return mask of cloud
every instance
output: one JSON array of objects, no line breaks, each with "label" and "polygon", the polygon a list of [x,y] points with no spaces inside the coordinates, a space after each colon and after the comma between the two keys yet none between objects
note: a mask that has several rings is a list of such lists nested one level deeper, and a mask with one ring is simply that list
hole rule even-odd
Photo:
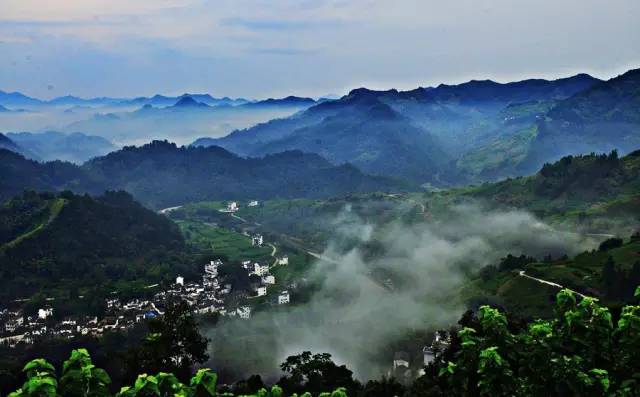
[{"label": "cloud", "polygon": [[249,49],[249,53],[250,52],[258,54],[272,55],[281,56],[279,55],[290,56],[308,54],[317,52],[318,50],[309,49],[289,48],[252,48],[254,49]]},{"label": "cloud", "polygon": [[338,27],[344,24],[344,22],[337,19],[327,20],[296,20],[274,19],[256,19],[234,18],[228,18],[230,19],[225,19],[220,22],[221,26],[239,26],[251,30],[258,31],[271,30],[278,31],[301,30],[307,30],[323,28],[333,28]]},{"label": "cloud", "polygon": [[[597,0],[538,1],[526,0],[515,5],[509,0],[482,2],[467,0],[445,3],[439,1],[401,0],[393,3],[375,0],[334,1],[258,0],[137,0],[56,0],[44,2],[35,0],[3,0],[0,18],[0,35],[22,43],[10,50],[11,60],[3,53],[4,63],[16,62],[29,53],[51,66],[41,71],[43,80],[55,80],[56,91],[50,92],[29,73],[18,70],[7,74],[0,58],[0,87],[41,95],[72,92],[77,95],[92,96],[98,95],[137,96],[150,86],[154,92],[166,92],[164,82],[183,86],[178,90],[223,91],[225,95],[254,97],[285,96],[293,92],[309,96],[321,95],[327,92],[344,92],[353,87],[372,84],[376,87],[406,89],[442,83],[456,83],[473,78],[505,80],[533,77],[558,77],[580,72],[592,73],[599,77],[610,77],[640,64],[640,26],[633,17],[640,13],[640,1],[624,0],[605,5]],[[92,52],[107,52],[123,60],[107,72],[111,74],[132,76],[126,84],[103,84],[99,80],[88,86],[75,83],[73,75],[60,75],[59,68]],[[164,76],[150,79],[141,64],[148,63],[145,58],[157,60],[155,67],[168,70]],[[190,74],[170,74],[182,65],[202,63],[210,66],[197,72],[197,80]],[[540,20],[545,20],[545,29],[539,29]],[[158,54],[174,54],[157,59]]]},{"label": "cloud", "polygon": [[121,15],[148,15],[155,12],[187,6],[194,2],[186,0],[138,0],[134,1],[120,0],[50,0],[45,2],[37,0],[3,0],[1,20],[28,21],[53,21],[66,22],[90,20],[98,16]]},{"label": "cloud", "polygon": [[[408,224],[398,221],[384,225],[363,221],[347,207],[334,221],[335,239],[323,254],[340,264],[319,261],[314,264],[307,277],[320,283],[308,303],[282,310],[274,309],[257,313],[248,321],[225,319],[206,335],[211,338],[211,366],[230,377],[259,373],[265,376],[278,377],[278,364],[288,356],[306,350],[331,353],[338,362],[345,363],[363,380],[378,377],[389,369],[393,343],[416,330],[437,330],[455,323],[466,306],[457,299],[457,292],[465,282],[469,273],[496,261],[508,253],[536,255],[575,253],[594,246],[592,242],[575,235],[557,233],[526,212],[516,211],[501,212],[484,210],[476,206],[462,206],[453,209],[451,216],[441,223]],[[355,247],[344,247],[344,241],[359,241]],[[371,252],[367,247],[375,244],[376,249]]]}]

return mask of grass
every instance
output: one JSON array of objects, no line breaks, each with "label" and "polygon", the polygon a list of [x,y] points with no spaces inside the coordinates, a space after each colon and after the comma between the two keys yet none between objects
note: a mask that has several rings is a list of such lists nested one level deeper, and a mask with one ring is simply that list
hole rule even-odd
[{"label": "grass", "polygon": [[[289,264],[273,266],[271,272],[275,276],[277,284],[268,288],[268,296],[286,289],[288,285],[305,277],[313,258],[307,254],[291,247],[284,242],[266,240],[263,247],[252,246],[250,237],[232,230],[198,221],[176,221],[188,243],[197,249],[211,254],[225,256],[232,263],[237,263],[243,260],[248,260],[266,263],[273,265],[276,259],[271,255],[275,246],[276,250],[275,257],[281,257],[286,255],[289,259]],[[264,299],[256,298],[253,304],[261,304]]]},{"label": "grass", "polygon": [[250,237],[230,230],[206,223],[194,221],[177,221],[180,228],[188,243],[200,250],[209,252],[214,255],[221,255],[227,257],[230,262],[237,262],[243,260],[262,261],[270,264],[272,260],[271,254],[272,250],[271,246],[266,245],[259,247],[252,246]]}]

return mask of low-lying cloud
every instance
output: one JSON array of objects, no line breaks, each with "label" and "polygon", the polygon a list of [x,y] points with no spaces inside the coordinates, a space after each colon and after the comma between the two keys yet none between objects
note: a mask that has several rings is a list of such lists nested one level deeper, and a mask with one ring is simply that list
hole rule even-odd
[{"label": "low-lying cloud", "polygon": [[[333,260],[315,262],[307,275],[310,280],[322,280],[320,288],[314,292],[308,304],[255,313],[249,321],[225,319],[206,335],[212,339],[212,366],[229,377],[257,373],[267,376],[278,376],[278,366],[287,356],[307,350],[331,353],[337,362],[347,364],[361,380],[379,376],[389,367],[377,364],[384,347],[413,330],[438,329],[455,323],[466,308],[463,302],[453,299],[471,272],[497,261],[508,253],[540,256],[550,254],[557,256],[565,253],[571,255],[593,246],[594,242],[579,235],[556,232],[526,212],[518,211],[501,212],[485,211],[476,206],[455,207],[447,220],[409,224],[398,221],[385,225],[375,225],[363,221],[347,207],[335,220],[335,238],[322,255]],[[356,238],[360,241],[354,248],[344,249],[344,242]]]}]

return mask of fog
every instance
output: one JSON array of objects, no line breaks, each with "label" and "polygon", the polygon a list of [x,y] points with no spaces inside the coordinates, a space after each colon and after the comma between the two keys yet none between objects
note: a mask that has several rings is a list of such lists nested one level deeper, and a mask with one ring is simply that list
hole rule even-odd
[{"label": "fog", "polygon": [[[389,369],[392,358],[388,345],[414,330],[435,330],[455,324],[467,305],[458,298],[458,293],[468,279],[468,275],[484,266],[495,262],[508,253],[516,254],[525,253],[534,256],[572,254],[595,247],[595,241],[579,235],[558,233],[528,213],[520,211],[501,212],[484,210],[476,205],[454,207],[448,219],[429,223],[409,224],[399,221],[381,225],[365,222],[347,207],[334,220],[335,237],[322,255],[330,260],[317,260],[309,270],[308,279],[317,281],[319,286],[307,304],[274,309],[253,314],[249,321],[225,318],[213,329],[205,330],[207,337],[211,338],[211,366],[231,378],[256,373],[273,378],[277,376],[279,364],[289,355],[307,350],[331,353],[336,362],[347,364],[361,380],[377,377]],[[344,249],[345,241],[358,240],[354,248]]]},{"label": "fog", "polygon": [[104,106],[35,106],[18,109],[14,107],[12,112],[0,113],[0,133],[17,132],[33,132],[56,131],[71,133],[80,132],[105,138],[117,146],[145,144],[154,139],[166,139],[181,145],[188,145],[198,138],[203,137],[215,138],[224,136],[236,129],[242,129],[270,120],[289,116],[303,108],[294,106],[271,107],[249,106],[226,106],[199,108],[184,108],[180,109],[168,107],[163,108],[143,109],[139,106],[102,105]]}]

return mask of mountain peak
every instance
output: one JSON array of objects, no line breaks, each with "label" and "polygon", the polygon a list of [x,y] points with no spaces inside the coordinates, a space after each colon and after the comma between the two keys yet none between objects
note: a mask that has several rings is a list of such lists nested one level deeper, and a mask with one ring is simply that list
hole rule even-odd
[{"label": "mountain peak", "polygon": [[191,96],[183,96],[172,106],[175,107],[205,107],[209,106],[203,103],[195,101]]},{"label": "mountain peak", "polygon": [[376,97],[382,94],[389,93],[396,93],[399,92],[395,89],[385,90],[387,91],[379,90],[375,90],[369,89],[365,87],[361,87],[359,88],[353,89],[348,93],[347,97]]}]

